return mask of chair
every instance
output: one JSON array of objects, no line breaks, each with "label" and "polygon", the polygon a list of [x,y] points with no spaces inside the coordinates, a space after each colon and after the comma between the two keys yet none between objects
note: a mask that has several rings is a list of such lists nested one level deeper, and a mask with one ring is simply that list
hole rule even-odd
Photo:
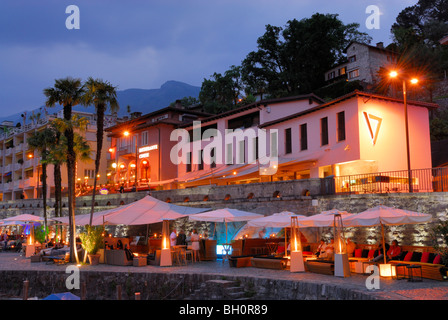
[{"label": "chair", "polygon": [[130,243],[130,245],[135,246],[137,246],[138,242],[139,242],[140,236],[136,236],[132,239],[134,240]]}]

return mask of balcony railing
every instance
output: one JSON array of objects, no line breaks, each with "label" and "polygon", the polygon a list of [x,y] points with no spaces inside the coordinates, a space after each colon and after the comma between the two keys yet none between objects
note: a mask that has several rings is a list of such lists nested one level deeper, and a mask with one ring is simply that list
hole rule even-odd
[{"label": "balcony railing", "polygon": [[[360,194],[365,193],[409,193],[409,170],[403,170],[397,171],[341,176],[334,178],[335,184],[335,189],[336,193]],[[416,169],[410,171],[412,192],[448,192],[448,168],[431,168],[429,169]]]}]

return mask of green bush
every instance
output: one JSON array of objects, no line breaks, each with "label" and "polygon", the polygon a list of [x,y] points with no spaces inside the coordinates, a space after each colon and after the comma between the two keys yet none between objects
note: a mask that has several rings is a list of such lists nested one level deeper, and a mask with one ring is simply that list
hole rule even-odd
[{"label": "green bush", "polygon": [[86,232],[80,234],[79,236],[81,240],[83,249],[89,254],[96,254],[101,247],[102,249],[104,240],[103,236],[103,232],[104,230],[102,226],[91,226],[87,225],[85,226]]}]

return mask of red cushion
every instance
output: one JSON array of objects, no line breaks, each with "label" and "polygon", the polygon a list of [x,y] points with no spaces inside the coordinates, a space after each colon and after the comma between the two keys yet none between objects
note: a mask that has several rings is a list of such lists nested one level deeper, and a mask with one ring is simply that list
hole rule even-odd
[{"label": "red cushion", "polygon": [[421,261],[419,262],[426,263],[427,263],[429,258],[429,252],[423,252],[422,254]]},{"label": "red cushion", "polygon": [[375,250],[370,250],[368,254],[368,258],[374,258],[374,256]]},{"label": "red cushion", "polygon": [[283,253],[285,251],[285,247],[283,246],[278,246],[277,252],[279,253]]},{"label": "red cushion", "polygon": [[438,255],[434,258],[433,263],[434,264],[440,264],[441,262],[441,257],[442,256]]},{"label": "red cushion", "polygon": [[311,255],[314,254],[310,251],[303,251],[302,254],[307,255]]},{"label": "red cushion", "polygon": [[355,249],[355,257],[360,258],[362,257],[362,249]]},{"label": "red cushion", "polygon": [[410,252],[408,252],[403,260],[404,261],[411,261],[413,253],[411,250]]}]

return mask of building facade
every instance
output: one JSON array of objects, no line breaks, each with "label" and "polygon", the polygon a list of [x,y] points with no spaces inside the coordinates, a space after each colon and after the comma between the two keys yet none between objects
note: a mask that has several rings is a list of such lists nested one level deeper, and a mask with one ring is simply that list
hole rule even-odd
[{"label": "building facade", "polygon": [[374,84],[379,81],[378,72],[381,67],[395,66],[397,62],[398,56],[395,52],[385,49],[383,43],[379,43],[375,46],[373,46],[357,42],[351,42],[345,50],[347,57],[347,62],[337,66],[325,73],[325,80],[329,82],[340,80],[344,80],[353,81],[358,80],[365,83]]},{"label": "building facade", "polygon": [[[41,117],[35,117],[27,124],[25,117],[23,125],[19,127],[7,127],[0,135],[0,171],[2,175],[0,186],[0,195],[1,201],[39,198],[42,194],[42,182],[40,178],[42,171],[41,157],[38,151],[33,151],[27,143],[27,139],[35,132],[41,130],[49,125],[52,120],[63,117],[62,112],[50,115],[46,114]],[[91,149],[91,161],[77,161],[76,174],[77,186],[80,191],[81,187],[86,190],[93,185],[94,177],[94,159],[96,152],[96,126],[95,115],[91,113],[81,112],[73,112],[85,118],[89,121],[86,131],[81,133],[88,143]],[[47,198],[54,197],[54,165],[47,165]],[[103,154],[99,170],[105,172],[109,145],[106,137],[105,142],[102,150]],[[63,195],[66,195],[67,189],[67,174],[65,165],[61,166],[62,182],[62,189]],[[106,183],[106,176],[97,177],[100,184]],[[106,124],[109,125],[114,122],[113,118],[106,118]]]},{"label": "building facade", "polygon": [[115,185],[117,191],[121,186],[131,191],[135,184],[136,191],[152,188],[176,188],[177,167],[170,159],[170,152],[176,142],[170,140],[171,132],[180,125],[210,116],[210,114],[184,108],[178,106],[168,107],[127,121],[121,122],[107,129],[111,144],[109,149],[110,159],[107,169],[107,175],[111,184]]},{"label": "building facade", "polygon": [[[223,185],[270,181],[347,176],[354,174],[388,172],[407,169],[406,136],[403,100],[356,91],[343,97],[326,103],[314,96],[303,96],[286,99],[266,100],[223,114],[205,119],[201,123],[201,132],[205,132],[210,128],[216,128],[219,138],[196,140],[192,139],[183,149],[182,161],[178,166],[178,185],[182,188],[207,184]],[[412,169],[424,169],[431,168],[431,153],[429,123],[429,111],[438,105],[419,102],[409,102],[408,108],[410,147],[410,156]],[[189,126],[184,129],[190,133],[195,127]],[[242,131],[233,137],[231,136],[237,129]],[[229,139],[221,138],[228,134]]]}]

